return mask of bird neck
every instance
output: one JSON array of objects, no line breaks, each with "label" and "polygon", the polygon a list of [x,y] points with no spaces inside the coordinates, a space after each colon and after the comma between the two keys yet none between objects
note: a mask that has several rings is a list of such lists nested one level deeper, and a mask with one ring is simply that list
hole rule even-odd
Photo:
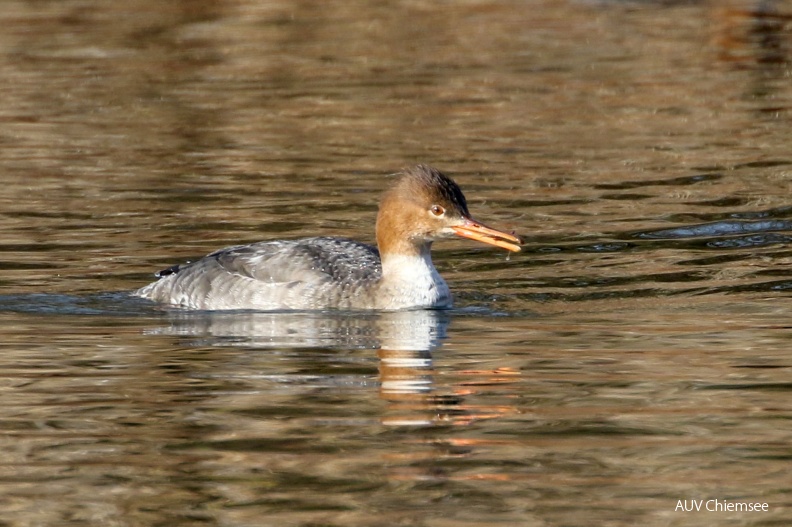
[{"label": "bird neck", "polygon": [[430,251],[430,243],[425,243],[418,252],[408,253],[381,253],[382,276],[379,286],[379,300],[383,309],[424,308],[451,307],[451,296],[450,291],[446,283],[432,263]]},{"label": "bird neck", "polygon": [[431,241],[420,245],[412,245],[409,250],[393,251],[392,248],[380,249],[383,277],[392,280],[398,278],[404,281],[409,281],[420,276],[436,275],[437,273],[431,258]]}]

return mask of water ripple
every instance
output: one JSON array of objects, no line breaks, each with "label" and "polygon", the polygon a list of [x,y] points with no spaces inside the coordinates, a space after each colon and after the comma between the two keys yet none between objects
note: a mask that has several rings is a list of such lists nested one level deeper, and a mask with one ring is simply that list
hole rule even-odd
[{"label": "water ripple", "polygon": [[[726,236],[750,233],[767,233],[771,231],[783,231],[792,230],[792,220],[776,220],[756,221],[735,220],[731,221],[719,221],[710,223],[694,225],[688,225],[666,229],[633,233],[632,237],[643,239],[682,239],[719,236]],[[783,241],[788,241],[788,237],[781,237]]]}]

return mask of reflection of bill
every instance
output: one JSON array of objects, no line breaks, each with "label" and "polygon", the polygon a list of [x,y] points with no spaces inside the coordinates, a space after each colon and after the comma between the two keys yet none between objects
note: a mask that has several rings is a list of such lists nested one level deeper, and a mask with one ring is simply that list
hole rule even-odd
[{"label": "reflection of bill", "polygon": [[[442,423],[453,425],[466,425],[478,420],[495,418],[514,411],[513,406],[503,407],[483,406],[467,400],[483,387],[491,392],[495,386],[512,384],[520,373],[506,367],[490,371],[468,370],[457,371],[455,375],[444,375],[443,382],[436,382],[436,373],[432,359],[432,350],[438,347],[441,339],[445,337],[445,329],[448,321],[442,312],[410,312],[392,313],[390,318],[381,320],[381,345],[379,350],[380,396],[390,403],[387,414],[382,417],[383,424],[394,426],[428,425]],[[410,337],[405,339],[404,328],[410,328]]]},{"label": "reflection of bill", "polygon": [[382,419],[383,423],[394,426],[425,425],[443,423],[451,425],[467,425],[479,420],[496,418],[517,411],[513,405],[493,406],[483,406],[474,402],[479,389],[485,388],[490,393],[499,386],[506,386],[514,383],[520,372],[507,367],[489,371],[467,370],[457,372],[455,376],[446,376],[443,383],[435,382],[435,373],[430,352],[399,350],[382,349],[378,351],[381,386],[379,395],[390,404],[387,414]]}]

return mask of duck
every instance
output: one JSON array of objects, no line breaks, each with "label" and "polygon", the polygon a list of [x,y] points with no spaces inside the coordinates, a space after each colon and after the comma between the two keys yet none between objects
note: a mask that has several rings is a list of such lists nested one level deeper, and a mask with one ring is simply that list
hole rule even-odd
[{"label": "duck", "polygon": [[514,234],[489,227],[471,217],[463,191],[452,179],[431,166],[421,164],[401,171],[393,186],[381,197],[376,222],[376,247],[347,238],[323,236],[286,240],[273,240],[221,248],[193,262],[176,265],[156,273],[157,280],[135,291],[134,295],[164,305],[193,310],[369,310],[444,309],[453,306],[451,290],[432,262],[431,249],[434,241],[456,236],[477,241],[513,252],[521,251],[522,240]]}]

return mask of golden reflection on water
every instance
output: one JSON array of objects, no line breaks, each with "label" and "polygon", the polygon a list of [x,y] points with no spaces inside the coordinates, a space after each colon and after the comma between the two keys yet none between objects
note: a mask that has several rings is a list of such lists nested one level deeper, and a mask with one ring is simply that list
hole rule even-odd
[{"label": "golden reflection on water", "polygon": [[[789,16],[787,3],[550,2],[372,3],[67,1],[6,3],[0,16],[1,118],[0,186],[0,393],[0,505],[8,525],[493,525],[671,525],[788,523],[789,368],[790,160]],[[458,299],[456,311],[353,315],[232,313],[210,315],[159,310],[124,295],[150,280],[153,271],[233,243],[305,235],[342,235],[370,241],[377,198],[393,172],[415,162],[433,163],[459,180],[475,214],[527,237],[525,251],[507,261],[500,253],[452,242],[436,245],[436,260]],[[763,515],[674,513],[677,499],[767,500],[772,512]]]}]

